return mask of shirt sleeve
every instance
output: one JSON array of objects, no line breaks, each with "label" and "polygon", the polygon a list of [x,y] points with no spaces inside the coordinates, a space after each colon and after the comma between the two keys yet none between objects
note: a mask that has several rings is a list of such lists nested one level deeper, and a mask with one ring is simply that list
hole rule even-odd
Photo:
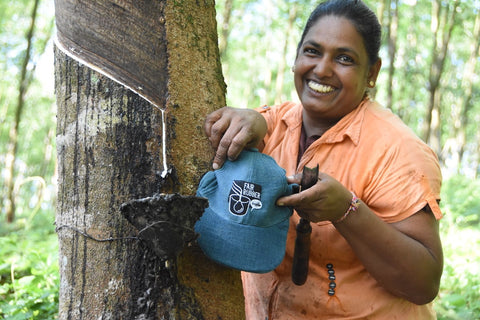
[{"label": "shirt sleeve", "polygon": [[414,214],[428,205],[437,219],[443,217],[438,204],[440,199],[441,173],[437,157],[433,151],[417,137],[398,138],[397,141],[384,150],[376,160],[375,170],[371,175],[371,181],[365,189],[365,200],[369,205],[381,218],[390,223],[403,220]]},{"label": "shirt sleeve", "polygon": [[268,140],[273,130],[274,125],[276,122],[277,113],[276,110],[278,108],[265,105],[255,109],[255,110],[259,112],[265,119],[267,123],[267,132],[265,137],[264,138],[264,143]]}]

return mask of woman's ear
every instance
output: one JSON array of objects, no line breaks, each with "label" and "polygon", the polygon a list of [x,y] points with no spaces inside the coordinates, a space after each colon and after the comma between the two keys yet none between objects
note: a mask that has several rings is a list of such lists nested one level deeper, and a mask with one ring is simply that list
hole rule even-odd
[{"label": "woman's ear", "polygon": [[370,87],[374,87],[379,73],[381,68],[382,62],[380,58],[370,67],[370,68],[367,80],[367,85]]}]

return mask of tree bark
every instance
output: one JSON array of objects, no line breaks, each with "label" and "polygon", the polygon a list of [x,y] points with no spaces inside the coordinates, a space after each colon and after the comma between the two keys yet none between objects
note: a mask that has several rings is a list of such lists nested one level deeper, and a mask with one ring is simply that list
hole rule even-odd
[{"label": "tree bark", "polygon": [[416,6],[408,6],[410,7],[399,12],[399,16],[403,17],[411,22],[407,28],[406,38],[409,44],[408,50],[403,49],[397,50],[400,55],[398,58],[402,61],[407,61],[402,68],[396,70],[397,77],[404,80],[402,81],[398,81],[395,92],[397,97],[395,105],[392,105],[392,109],[406,124],[411,124],[413,113],[410,103],[417,100],[418,92],[418,88],[414,85],[412,85],[419,72],[419,68],[408,62],[411,61],[418,61],[418,37],[416,28],[419,14]]},{"label": "tree bark", "polygon": [[228,39],[231,29],[231,25],[230,21],[233,8],[233,0],[225,0],[224,2],[224,6],[222,14],[221,29],[219,41],[219,46],[220,58],[224,58],[226,54],[228,45]]},{"label": "tree bark", "polygon": [[[441,152],[441,135],[440,118],[441,114],[440,101],[440,95],[439,88],[449,44],[453,29],[455,25],[455,16],[457,11],[458,1],[453,1],[453,4],[446,4],[445,12],[441,10],[443,4],[438,0],[432,1],[432,19],[431,26],[433,37],[433,42],[431,54],[432,62],[430,66],[429,81],[429,101],[425,121],[425,126],[422,138],[426,141],[439,156]],[[442,12],[444,12],[444,16],[442,18]]]},{"label": "tree bark", "polygon": [[287,55],[290,44],[290,40],[291,34],[293,30],[295,21],[298,15],[298,2],[293,2],[289,7],[288,18],[286,28],[284,35],[285,35],[282,52],[282,57],[279,62],[275,83],[275,91],[274,103],[279,104],[286,99],[285,98],[283,92],[283,88],[285,76],[285,71],[287,63]]},{"label": "tree bark", "polygon": [[389,9],[390,14],[387,16],[389,17],[388,22],[388,54],[389,60],[388,69],[387,92],[387,96],[386,107],[392,109],[393,107],[393,80],[395,72],[395,63],[397,51],[397,44],[398,22],[398,7],[399,5],[397,0],[393,0],[393,9],[391,3]]},{"label": "tree bark", "polygon": [[459,172],[460,170],[466,146],[467,136],[467,129],[470,123],[469,118],[469,114],[474,105],[472,97],[473,97],[474,72],[476,68],[480,47],[480,17],[478,14],[475,20],[474,29],[472,33],[473,39],[471,46],[470,56],[465,66],[461,85],[464,95],[460,97],[461,101],[460,106],[461,106],[460,115],[458,123],[455,127],[456,145],[458,162],[457,167]]},{"label": "tree bark", "polygon": [[385,10],[390,7],[390,0],[381,0],[380,3],[375,6],[377,10],[376,14],[381,25],[384,25]]},{"label": "tree bark", "polygon": [[[55,71],[57,106],[58,195],[56,225],[59,238],[59,258],[61,278],[59,302],[59,319],[243,319],[243,296],[238,272],[218,266],[206,258],[194,243],[176,255],[160,258],[141,236],[141,232],[130,224],[120,212],[121,205],[133,199],[149,197],[159,193],[193,195],[201,175],[209,169],[212,154],[202,129],[204,115],[225,104],[225,87],[219,61],[213,1],[91,1],[57,0],[56,6],[58,40],[55,55]],[[192,208],[176,215],[174,224],[180,228],[191,229],[192,212],[199,209]]]}]

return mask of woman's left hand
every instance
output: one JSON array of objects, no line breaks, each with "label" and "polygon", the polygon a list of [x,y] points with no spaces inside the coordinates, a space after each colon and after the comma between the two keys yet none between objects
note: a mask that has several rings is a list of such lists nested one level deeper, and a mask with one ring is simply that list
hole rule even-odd
[{"label": "woman's left hand", "polygon": [[[305,219],[312,222],[329,221],[336,221],[341,218],[348,209],[352,198],[351,192],[344,187],[341,183],[332,177],[320,171],[317,183],[308,189],[289,196],[279,198],[276,205],[283,206],[288,206],[293,207],[300,216]],[[300,183],[302,174],[298,174],[293,177],[287,177],[288,183]]]}]

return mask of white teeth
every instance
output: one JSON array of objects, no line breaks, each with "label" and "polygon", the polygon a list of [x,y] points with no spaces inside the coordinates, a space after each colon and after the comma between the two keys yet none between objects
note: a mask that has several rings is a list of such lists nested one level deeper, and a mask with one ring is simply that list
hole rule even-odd
[{"label": "white teeth", "polygon": [[311,81],[309,81],[308,84],[309,88],[320,93],[328,93],[334,91],[334,88],[330,86],[324,85]]}]

